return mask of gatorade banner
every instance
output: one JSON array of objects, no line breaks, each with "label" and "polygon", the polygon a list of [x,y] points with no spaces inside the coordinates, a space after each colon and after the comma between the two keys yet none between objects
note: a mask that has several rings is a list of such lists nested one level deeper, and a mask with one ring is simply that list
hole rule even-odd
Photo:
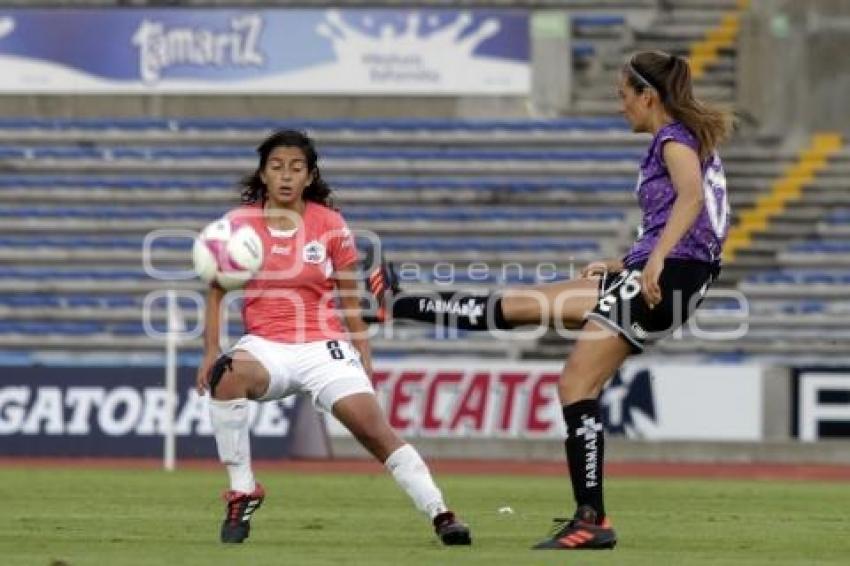
[{"label": "gatorade banner", "polygon": [[[0,457],[19,456],[161,457],[167,417],[163,367],[7,367],[0,381]],[[178,458],[209,458],[218,456],[208,414],[206,396],[200,397],[194,389],[195,368],[184,367],[178,371],[178,397],[176,407],[176,445]],[[294,443],[296,415],[302,407],[312,412],[310,404],[291,397],[284,400],[259,404],[253,403],[252,433],[252,454],[259,458],[289,457]],[[298,434],[306,434],[312,431],[302,430]]]}]

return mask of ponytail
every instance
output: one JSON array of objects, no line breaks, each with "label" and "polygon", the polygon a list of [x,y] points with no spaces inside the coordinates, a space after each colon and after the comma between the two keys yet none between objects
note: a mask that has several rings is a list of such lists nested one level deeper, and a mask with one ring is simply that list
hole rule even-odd
[{"label": "ponytail", "polygon": [[699,143],[699,157],[702,162],[715,151],[720,144],[728,138],[732,130],[732,115],[728,110],[699,101],[693,94],[693,84],[690,68],[686,60],[678,56],[656,51],[639,52],[632,57],[625,69],[630,85],[639,93],[648,88],[654,88],[666,110],[674,119],[683,123],[695,136]]}]

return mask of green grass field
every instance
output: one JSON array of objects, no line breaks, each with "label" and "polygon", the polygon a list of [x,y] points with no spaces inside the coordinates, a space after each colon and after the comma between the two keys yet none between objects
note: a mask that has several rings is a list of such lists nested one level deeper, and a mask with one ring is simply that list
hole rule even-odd
[{"label": "green grass field", "polygon": [[[260,475],[269,495],[254,519],[252,536],[244,545],[222,546],[216,536],[224,505],[217,499],[224,484],[224,472],[188,470],[178,472],[107,470],[0,469],[3,511],[0,515],[0,562],[3,566],[65,564],[73,566],[176,565],[424,565],[685,564],[850,564],[850,488],[849,484],[733,481],[609,480],[608,504],[621,541],[614,552],[544,552],[527,549],[547,532],[552,516],[567,512],[569,487],[566,479],[546,477],[446,476],[438,478],[449,501],[473,527],[474,545],[470,548],[445,548],[438,544],[427,521],[416,512],[388,476],[299,474],[265,471]],[[513,507],[515,514],[498,514],[502,506]]]}]

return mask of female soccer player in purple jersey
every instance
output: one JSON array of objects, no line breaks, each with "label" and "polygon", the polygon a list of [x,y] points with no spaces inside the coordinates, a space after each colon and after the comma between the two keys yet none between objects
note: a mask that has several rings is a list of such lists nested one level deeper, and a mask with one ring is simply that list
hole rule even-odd
[{"label": "female soccer player in purple jersey", "polygon": [[576,506],[574,518],[560,521],[550,537],[533,547],[537,549],[613,548],[617,538],[606,515],[603,500],[604,437],[598,398],[605,383],[630,354],[641,352],[645,344],[663,337],[682,324],[697,307],[720,270],[720,258],[730,216],[723,169],[716,148],[728,135],[732,126],[729,114],[694,99],[689,63],[677,56],[655,51],[635,54],[623,68],[618,87],[623,113],[634,131],[654,135],[639,168],[636,195],[643,217],[639,238],[624,257],[588,265],[578,279],[543,286],[509,289],[483,296],[449,292],[421,295],[384,291],[394,287],[391,271],[380,265],[369,277],[368,286],[389,316],[448,325],[467,330],[509,329],[526,324],[549,324],[581,330],[558,383],[567,435],[565,448]]}]

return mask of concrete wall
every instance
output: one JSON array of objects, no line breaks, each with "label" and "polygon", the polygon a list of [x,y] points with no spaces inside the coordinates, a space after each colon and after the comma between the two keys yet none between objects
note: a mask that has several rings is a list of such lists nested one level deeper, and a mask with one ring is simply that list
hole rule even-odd
[{"label": "concrete wall", "polygon": [[24,116],[77,118],[122,116],[129,117],[228,117],[317,118],[421,117],[523,117],[528,115],[527,101],[525,97],[390,97],[278,96],[168,95],[87,95],[35,95],[17,96],[0,96],[0,117]]},{"label": "concrete wall", "polygon": [[850,0],[758,0],[743,19],[739,41],[738,88],[737,107],[755,118],[757,134],[781,137],[790,140],[817,130],[834,130],[850,133],[850,114],[847,110],[847,96],[850,91],[850,59],[847,55],[850,44]]},{"label": "concrete wall", "polygon": [[[803,443],[792,441],[735,442],[662,441],[658,442],[610,437],[606,439],[606,462],[674,462],[697,463],[745,463],[850,465],[850,452],[847,441],[838,440]],[[511,460],[534,462],[564,462],[563,443],[555,440],[509,439],[466,439],[414,438],[412,443],[426,459]],[[331,454],[336,458],[372,458],[353,438],[336,438],[331,440]]]}]

